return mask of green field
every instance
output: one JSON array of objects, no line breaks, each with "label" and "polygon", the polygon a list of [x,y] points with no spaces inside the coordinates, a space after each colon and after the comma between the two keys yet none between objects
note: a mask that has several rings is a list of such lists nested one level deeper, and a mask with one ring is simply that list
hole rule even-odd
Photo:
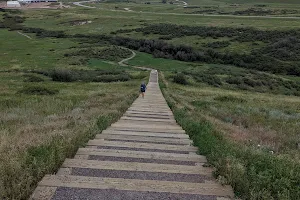
[{"label": "green field", "polygon": [[[186,0],[188,7],[155,1],[120,1],[109,0],[102,2],[84,4],[97,7],[93,9],[76,7],[68,1],[63,2],[73,8],[52,10],[30,9],[20,11],[0,11],[0,178],[0,199],[26,199],[31,193],[40,179],[46,174],[55,173],[65,158],[73,156],[78,147],[82,146],[97,133],[119,118],[138,95],[138,88],[141,81],[148,79],[148,72],[136,69],[131,66],[144,66],[160,70],[160,82],[162,90],[178,121],[194,141],[200,153],[206,155],[210,164],[216,168],[215,175],[219,182],[232,185],[237,196],[242,199],[291,199],[296,200],[300,198],[299,182],[300,178],[299,130],[300,110],[300,20],[296,18],[285,18],[300,16],[300,2],[293,0],[257,0],[253,1],[237,0]],[[131,49],[138,55],[128,62],[130,66],[122,67],[116,63],[132,55]]]}]

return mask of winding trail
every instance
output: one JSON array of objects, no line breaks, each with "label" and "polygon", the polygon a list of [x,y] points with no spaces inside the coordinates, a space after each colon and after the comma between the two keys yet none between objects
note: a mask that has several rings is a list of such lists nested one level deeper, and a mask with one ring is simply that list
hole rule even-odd
[{"label": "winding trail", "polygon": [[122,48],[128,50],[132,52],[132,55],[129,57],[124,59],[117,63],[121,66],[128,66],[128,64],[124,63],[132,59],[136,56],[136,54],[133,50],[125,48]]},{"label": "winding trail", "polygon": [[19,31],[17,33],[23,36],[28,38],[29,39],[33,39],[31,37]]},{"label": "winding trail", "polygon": [[197,148],[193,146],[189,137],[177,123],[160,90],[158,80],[158,74],[157,70],[151,70],[145,98],[139,97],[119,120],[101,133],[97,134],[95,139],[89,141],[86,147],[78,150],[74,159],[66,159],[56,175],[46,175],[42,180],[31,197],[32,200],[43,200],[48,199],[55,200],[70,199],[93,200],[162,200],[169,199],[192,200],[228,200],[234,197],[233,189],[229,186],[223,186],[215,181],[212,174],[212,168],[205,167],[206,157],[196,154]]},{"label": "winding trail", "polygon": [[74,5],[86,8],[97,8],[95,7],[90,6],[82,5],[82,3],[91,3],[96,1],[94,0],[87,0],[89,1],[85,1],[73,2]]},{"label": "winding trail", "polygon": [[183,7],[188,6],[188,3],[184,1],[176,0],[176,2],[180,2],[185,6]]},{"label": "winding trail", "polygon": [[[252,16],[234,15],[226,15],[222,14],[218,15],[210,14],[192,14],[178,13],[174,13],[156,12],[138,11],[131,10],[130,14],[131,13],[139,13],[161,15],[166,15],[185,16],[193,16],[212,17],[221,17],[240,18],[255,18],[260,19],[258,18],[271,19],[293,19],[300,20],[300,17],[286,16],[287,17],[281,16]],[[82,5],[82,3],[89,3],[96,2],[96,0],[87,0],[89,1],[85,1],[73,2],[74,5],[86,8],[96,8],[98,7],[94,7],[90,6]],[[126,11],[111,9],[98,8],[99,9],[104,10],[112,11],[117,12],[127,12],[128,14],[128,11]],[[183,2],[185,1],[181,1],[179,2]],[[183,5],[185,6],[189,5],[187,4],[188,5]]]}]

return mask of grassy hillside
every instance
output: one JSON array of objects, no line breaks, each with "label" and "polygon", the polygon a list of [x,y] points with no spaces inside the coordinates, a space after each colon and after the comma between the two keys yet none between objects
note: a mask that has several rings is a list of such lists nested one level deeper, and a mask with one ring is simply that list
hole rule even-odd
[{"label": "grassy hillside", "polygon": [[[98,9],[73,8],[60,10],[32,10],[16,11],[12,10],[0,12],[0,138],[0,198],[13,199],[26,199],[39,180],[47,173],[54,173],[66,157],[71,157],[79,146],[84,145],[86,141],[118,118],[138,95],[137,85],[143,80],[147,80],[148,72],[138,71],[130,67],[120,68],[116,63],[132,54],[127,48],[137,51],[137,56],[128,64],[142,66],[150,66],[161,71],[162,89],[179,122],[186,130],[199,148],[201,153],[206,155],[211,163],[216,169],[215,175],[221,183],[229,183],[234,187],[237,195],[244,199],[299,199],[299,165],[300,160],[298,131],[300,107],[299,48],[299,19],[283,17],[298,15],[299,3],[295,1],[235,1],[204,1],[186,0],[193,8],[185,8],[181,6],[141,1],[127,3],[112,1],[90,4]],[[267,18],[261,15],[278,15],[282,18]],[[134,11],[127,11],[123,8],[128,8]]]}]

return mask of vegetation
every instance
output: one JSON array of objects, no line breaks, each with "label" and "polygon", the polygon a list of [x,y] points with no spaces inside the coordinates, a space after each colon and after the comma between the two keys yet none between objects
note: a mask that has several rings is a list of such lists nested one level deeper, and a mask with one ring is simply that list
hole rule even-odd
[{"label": "vegetation", "polygon": [[24,77],[25,77],[24,82],[44,82],[45,81],[42,77],[34,75],[35,74],[25,74]]},{"label": "vegetation", "polygon": [[[187,131],[202,154],[206,155],[210,163],[217,169],[215,175],[221,183],[228,183],[233,186],[237,195],[244,199],[299,199],[299,109],[299,45],[300,41],[299,20],[291,18],[264,18],[259,15],[297,16],[300,9],[299,0],[254,0],[250,2],[245,0],[187,0],[188,6],[178,6],[177,2],[163,4],[156,1],[117,1],[113,0],[92,5],[101,8],[101,12],[97,9],[86,10],[81,8],[50,10],[0,10],[0,58],[0,139],[0,199],[26,199],[40,179],[47,173],[54,173],[66,157],[72,157],[78,147],[83,145],[98,132],[104,129],[121,115],[136,97],[138,92],[137,85],[148,77],[148,73],[128,67],[120,67],[115,63],[132,54],[123,47],[139,51],[133,60],[127,62],[132,65],[149,66],[162,71],[161,84],[166,97],[175,114],[177,120]],[[25,33],[33,39],[28,39],[13,30]],[[256,17],[241,17],[237,15],[255,15]],[[129,8],[132,12],[126,12],[123,8]],[[162,18],[165,24],[157,24]],[[208,13],[214,16],[201,16]]]},{"label": "vegetation", "polygon": [[[278,113],[276,121],[274,116],[262,114],[264,112],[273,112],[274,106],[279,109],[280,104],[286,100],[281,97],[274,102],[275,98],[269,95],[261,96],[251,93],[251,97],[249,100],[250,94],[244,94],[241,92],[231,92],[224,90],[218,90],[193,86],[179,86],[165,81],[160,83],[165,96],[175,115],[176,120],[186,131],[199,149],[199,153],[206,156],[211,164],[216,168],[215,175],[220,183],[232,185],[236,194],[244,199],[298,199],[300,195],[299,184],[300,173],[299,154],[297,155],[297,146],[294,140],[297,140],[296,121],[291,118],[281,118]],[[283,121],[291,126],[286,132],[273,133],[274,130],[280,130],[279,126],[284,129],[282,124],[275,124]],[[284,110],[291,109],[291,111],[299,104],[299,100],[294,99],[298,102],[288,106]],[[271,126],[272,131],[264,127]],[[289,113],[290,117],[294,114],[300,117],[295,113]],[[282,110],[277,110],[278,112],[285,112]],[[257,107],[259,101],[261,105]],[[290,156],[286,156],[287,152]]]},{"label": "vegetation", "polygon": [[27,94],[32,95],[53,95],[58,93],[60,91],[56,90],[55,90],[39,86],[28,86],[30,87],[26,87],[19,91],[19,93]]},{"label": "vegetation", "polygon": [[184,26],[180,26],[172,24],[156,24],[154,25],[150,25],[143,28],[121,30],[121,32],[130,32],[132,31],[141,32],[146,35],[149,34],[156,34],[169,37],[168,39],[187,36],[192,36],[196,35],[205,38],[209,37],[216,38],[231,38],[230,41],[245,42],[254,42],[258,41],[266,43],[265,47],[258,49],[253,49],[250,54],[241,54],[234,52],[227,52],[223,53],[216,51],[210,48],[217,48],[229,46],[229,42],[225,41],[210,43],[206,45],[207,48],[203,48],[198,51],[188,46],[176,46],[162,41],[154,40],[142,40],[124,39],[124,42],[120,42],[120,45],[124,45],[130,48],[137,49],[140,51],[153,54],[155,57],[168,58],[185,61],[198,61],[211,63],[230,64],[249,69],[253,69],[275,73],[281,73],[300,76],[299,60],[298,56],[299,37],[300,33],[299,30],[281,31],[264,31],[251,28],[235,28],[206,27]]},{"label": "vegetation", "polygon": [[60,69],[56,69],[58,70],[48,71],[36,71],[36,73],[44,74],[45,75],[51,77],[53,81],[62,82],[73,82],[77,81],[92,82],[111,82],[122,81],[126,81],[130,80],[130,77],[128,73],[124,71],[120,70],[76,70]]},{"label": "vegetation", "polygon": [[[0,89],[0,136],[1,140],[0,149],[0,199],[27,199],[34,189],[36,185],[45,174],[55,173],[66,157],[73,157],[78,148],[86,144],[86,142],[118,119],[138,95],[137,85],[143,80],[147,80],[148,74],[135,69],[126,67],[120,68],[117,64],[91,56],[85,55],[88,61],[83,64],[70,65],[74,58],[70,56],[64,56],[64,54],[85,49],[88,44],[78,42],[66,37],[64,33],[33,28],[26,28],[16,20],[11,20],[10,24],[7,19],[18,19],[3,16],[8,25],[0,29],[1,35],[1,53]],[[101,45],[96,48],[107,56],[100,58],[116,61],[124,57],[126,51],[116,47]],[[15,30],[16,25],[20,29],[34,39],[29,39],[7,29]]]},{"label": "vegetation", "polygon": [[184,74],[180,73],[179,73],[175,75],[173,79],[173,82],[180,84],[187,85],[188,83]]}]

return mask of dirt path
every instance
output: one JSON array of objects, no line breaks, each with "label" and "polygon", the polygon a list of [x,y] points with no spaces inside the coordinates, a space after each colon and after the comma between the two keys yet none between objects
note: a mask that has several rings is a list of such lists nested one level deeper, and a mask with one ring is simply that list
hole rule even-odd
[{"label": "dirt path", "polygon": [[96,1],[94,0],[88,0],[90,1],[85,1],[73,2],[74,5],[86,8],[97,8],[95,7],[90,6],[82,5],[82,3],[91,3]]},{"label": "dirt path", "polygon": [[184,1],[176,0],[176,2],[179,2],[183,4],[184,6],[188,6],[188,3]]},{"label": "dirt path", "polygon": [[184,200],[227,200],[234,197],[233,189],[229,186],[223,186],[215,181],[212,175],[212,168],[205,167],[206,157],[196,154],[197,148],[191,145],[192,141],[182,128],[178,125],[159,88],[157,71],[152,70],[150,76],[145,98],[139,97],[119,120],[93,139],[89,141],[86,147],[79,149],[74,159],[66,159],[56,175],[48,175],[44,177],[33,194],[31,199],[38,200],[46,199],[59,200],[64,199],[115,200],[119,199],[126,200],[138,199],[147,200],[179,199]]},{"label": "dirt path", "polygon": [[28,38],[29,39],[33,39],[31,37],[25,34],[18,31],[17,33],[23,36]]},{"label": "dirt path", "polygon": [[125,48],[127,49],[125,50],[128,50],[132,52],[132,55],[129,57],[124,59],[117,63],[121,66],[128,66],[128,64],[124,63],[132,59],[136,56],[136,54],[133,50]]}]

